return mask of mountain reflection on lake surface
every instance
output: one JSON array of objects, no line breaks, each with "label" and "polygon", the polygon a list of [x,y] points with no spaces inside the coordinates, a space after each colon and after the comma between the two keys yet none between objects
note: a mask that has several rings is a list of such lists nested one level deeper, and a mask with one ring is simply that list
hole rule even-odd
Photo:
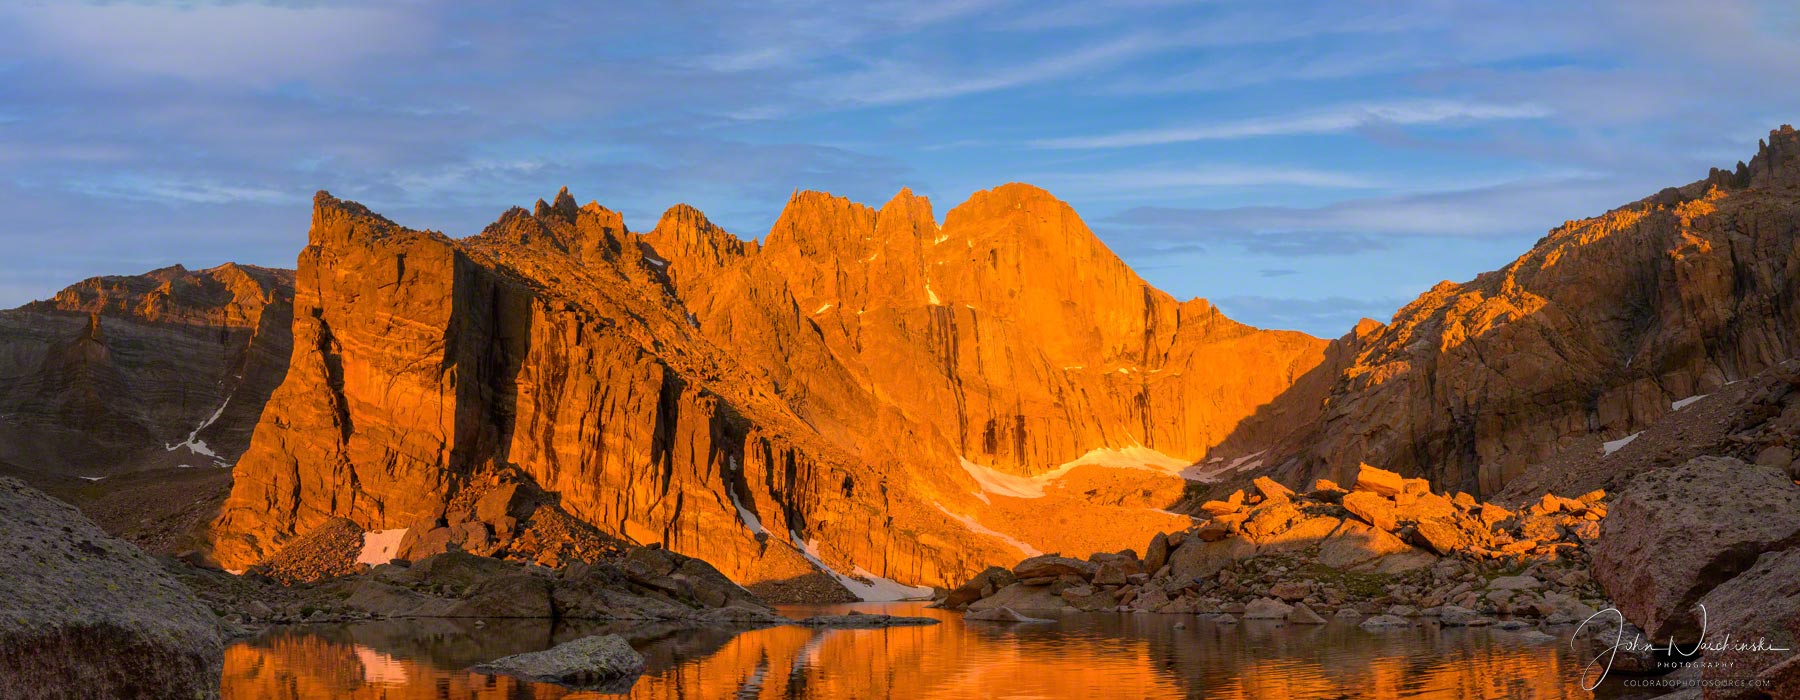
[{"label": "mountain reflection on lake surface", "polygon": [[1013,624],[963,621],[960,614],[924,608],[919,602],[783,608],[792,617],[847,609],[942,618],[943,625],[869,630],[819,630],[787,626],[740,632],[672,628],[658,623],[550,623],[532,621],[412,620],[282,629],[235,644],[226,653],[222,695],[228,700],[413,699],[544,699],[618,697],[471,673],[468,666],[593,634],[625,635],[647,659],[649,670],[630,687],[627,698],[1240,698],[1260,700],[1324,698],[1586,698],[1577,681],[1579,662],[1562,642],[1524,642],[1519,633],[1490,629],[1417,628],[1371,633],[1340,621],[1318,628],[1263,621],[1222,625],[1174,615],[1070,614],[1053,623]]}]

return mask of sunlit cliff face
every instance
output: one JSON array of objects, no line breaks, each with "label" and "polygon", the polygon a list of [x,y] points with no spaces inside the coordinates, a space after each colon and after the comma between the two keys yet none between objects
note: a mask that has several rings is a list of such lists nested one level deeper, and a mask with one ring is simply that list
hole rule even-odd
[{"label": "sunlit cliff face", "polygon": [[[1228,626],[1169,616],[1091,616],[1050,624],[1001,626],[945,616],[943,624],[928,627],[824,631],[787,626],[741,633],[649,634],[633,642],[650,659],[650,671],[630,685],[628,698],[734,698],[1194,697],[1275,700],[1325,697],[1388,698],[1589,697],[1579,688],[1577,662],[1562,644],[1524,644],[1506,632],[1413,630],[1375,635],[1345,624],[1307,629],[1262,622]],[[294,631],[237,645],[226,653],[223,697],[289,700],[380,698],[391,700],[559,699],[601,695],[468,672],[465,667],[505,654],[607,630],[634,636],[630,629],[555,630],[539,623],[495,624],[483,629],[387,637],[369,626],[311,632]],[[935,613],[911,606],[902,613]]]}]

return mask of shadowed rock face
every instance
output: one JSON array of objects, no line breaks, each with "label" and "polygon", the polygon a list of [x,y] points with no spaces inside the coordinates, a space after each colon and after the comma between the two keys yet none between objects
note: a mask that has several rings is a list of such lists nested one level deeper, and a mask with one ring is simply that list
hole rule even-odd
[{"label": "shadowed rock face", "polygon": [[0,581],[0,697],[23,699],[68,697],[77,692],[104,698],[218,698],[223,643],[212,613],[197,601],[192,592],[168,576],[159,564],[131,545],[107,535],[72,507],[54,500],[10,478],[0,477],[0,565],[7,573]]},{"label": "shadowed rock face", "polygon": [[54,298],[0,312],[0,464],[55,476],[102,476],[154,467],[230,465],[245,448],[268,394],[282,381],[290,349],[292,278],[289,271],[228,264],[199,272],[176,266],[139,275],[96,277],[62,290]]},{"label": "shadowed rock face", "polygon": [[1097,448],[1146,446],[1185,460],[1198,459],[1237,423],[1322,359],[1323,342],[1300,333],[1261,331],[1230,321],[1201,299],[1180,303],[1146,284],[1096,240],[1067,205],[1030,186],[1010,185],[977,194],[937,224],[927,201],[904,191],[879,211],[820,193],[797,193],[763,244],[740,241],[685,205],[670,210],[650,234],[628,233],[616,213],[568,196],[509,212],[480,235],[459,240],[403,228],[358,205],[320,194],[296,276],[293,352],[286,380],[269,401],[216,529],[216,555],[227,568],[248,566],[334,516],[375,531],[435,517],[481,474],[514,469],[557,497],[561,508],[611,533],[706,559],[741,583],[788,580],[816,572],[801,547],[831,566],[920,585],[957,583],[991,563],[1017,561],[1020,551],[951,517],[975,507],[981,490],[960,460],[1022,477],[1043,473]]},{"label": "shadowed rock face", "polygon": [[1294,481],[1303,476],[1345,477],[1364,461],[1479,494],[1494,494],[1531,464],[1593,433],[1622,438],[1671,411],[1671,402],[1705,393],[1794,356],[1800,347],[1800,277],[1791,272],[1800,259],[1800,134],[1785,126],[1774,132],[1750,163],[1594,217],[1561,225],[1510,265],[1462,284],[1443,283],[1400,310],[1389,325],[1367,320],[1327,349],[1328,360],[1284,397],[1245,424],[1220,452],[1241,454],[1271,448],[1268,462]]}]

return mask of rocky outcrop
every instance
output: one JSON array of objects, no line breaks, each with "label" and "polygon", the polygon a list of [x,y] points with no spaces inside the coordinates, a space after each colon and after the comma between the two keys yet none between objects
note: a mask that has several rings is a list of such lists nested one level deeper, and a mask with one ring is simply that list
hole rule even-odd
[{"label": "rocky outcrop", "polygon": [[10,464],[35,476],[98,477],[156,467],[231,465],[247,446],[266,399],[283,378],[290,350],[292,277],[289,271],[228,264],[198,272],[175,266],[139,275],[96,277],[64,289],[53,298],[0,312],[0,466]]},{"label": "rocky outcrop", "polygon": [[1800,278],[1788,273],[1800,254],[1800,133],[1786,126],[1774,132],[1750,162],[1603,214],[1558,226],[1516,262],[1462,284],[1442,283],[1399,311],[1388,325],[1367,320],[1326,350],[1327,362],[1245,426],[1221,450],[1223,456],[1268,450],[1267,463],[1291,481],[1319,476],[1341,480],[1365,460],[1485,497],[1495,494],[1533,463],[1601,436],[1608,441],[1626,438],[1674,410],[1674,402],[1711,392],[1800,354]]},{"label": "rocky outcrop", "polygon": [[491,675],[512,675],[536,682],[551,683],[578,688],[604,688],[610,690],[629,687],[631,681],[645,670],[646,660],[619,635],[602,635],[587,637],[564,643],[543,651],[512,655],[473,667],[475,672]]},{"label": "rocky outcrop", "polygon": [[[1756,565],[1760,556],[1800,544],[1800,487],[1778,469],[1747,464],[1731,458],[1699,457],[1675,467],[1645,473],[1630,481],[1615,501],[1594,552],[1594,577],[1608,590],[1627,619],[1644,628],[1652,638],[1692,643],[1700,637],[1703,628],[1694,605],[1711,590]],[[1747,615],[1752,611],[1732,611],[1728,614]],[[1769,610],[1755,606],[1757,615]]]},{"label": "rocky outcrop", "polygon": [[[1094,469],[1178,471],[1321,360],[1323,342],[1297,333],[1265,332],[1232,322],[1204,301],[1177,302],[1138,278],[1091,234],[1067,205],[1030,186],[1010,185],[977,194],[937,223],[926,200],[903,192],[879,211],[820,193],[797,193],[762,245],[736,240],[690,207],[675,207],[647,235],[627,232],[616,213],[561,193],[551,202],[509,212],[480,235],[461,240],[405,229],[359,206],[321,193],[296,275],[294,345],[287,379],[272,396],[217,525],[216,556],[227,567],[250,566],[335,516],[371,531],[450,528],[429,544],[485,542],[449,522],[470,491],[510,473],[553,495],[562,510],[614,537],[703,557],[747,585],[802,580],[824,571],[850,590],[892,588],[876,579],[946,587],[1054,541],[1120,547],[1181,520],[1161,510],[1179,495],[1179,479],[1160,502],[1094,477]],[[1027,516],[1039,497],[1071,517],[1110,525],[1097,531]],[[1045,493],[1050,479],[1094,484]],[[994,480],[1013,479],[1030,487],[994,490]],[[1063,470],[1081,458],[1105,463]]]},{"label": "rocky outcrop", "polygon": [[77,690],[91,697],[121,698],[218,697],[222,660],[221,632],[212,613],[195,599],[193,592],[163,573],[161,565],[131,545],[104,534],[71,506],[55,501],[13,479],[0,477],[0,570],[8,572],[0,582],[0,695],[25,700],[68,697]]},{"label": "rocky outcrop", "polygon": [[[939,605],[977,613],[1006,609],[1032,615],[1074,611],[1116,611],[1221,615],[1322,625],[1321,610],[1336,615],[1389,613],[1402,616],[1430,616],[1447,625],[1478,626],[1492,623],[1491,615],[1507,614],[1555,625],[1579,622],[1605,605],[1589,573],[1588,542],[1609,513],[1603,492],[1568,499],[1546,494],[1538,505],[1517,514],[1459,493],[1449,497],[1433,493],[1429,483],[1416,479],[1387,480],[1389,472],[1365,466],[1356,490],[1346,494],[1327,483],[1316,484],[1304,495],[1273,481],[1258,480],[1259,495],[1241,492],[1201,505],[1210,518],[1189,530],[1155,537],[1150,548],[1167,547],[1167,561],[1150,570],[1131,552],[1093,554],[1087,562],[1048,554],[1023,561],[1006,576],[991,569],[950,593]],[[1381,516],[1372,518],[1313,494],[1335,494],[1346,504],[1376,499]]]}]

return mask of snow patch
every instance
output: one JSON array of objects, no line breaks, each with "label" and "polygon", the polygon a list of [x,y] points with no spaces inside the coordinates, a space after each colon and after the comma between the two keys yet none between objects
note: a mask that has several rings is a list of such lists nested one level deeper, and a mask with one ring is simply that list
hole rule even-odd
[{"label": "snow patch", "polygon": [[1027,557],[1042,555],[1041,551],[1022,541],[1005,533],[993,530],[984,526],[972,517],[955,513],[934,501],[933,505],[950,518],[957,521],[972,532],[998,539],[1020,551]]},{"label": "snow patch", "polygon": [[1707,394],[1702,394],[1678,400],[1671,403],[1671,411],[1678,411],[1708,396]]},{"label": "snow patch", "polygon": [[1044,484],[1037,479],[1005,473],[970,461],[962,457],[961,466],[980,486],[983,491],[991,494],[1021,498],[1032,499],[1045,497]]},{"label": "snow patch", "polygon": [[387,530],[365,532],[363,536],[363,546],[357,558],[357,563],[373,566],[387,563],[396,557],[399,546],[409,528],[400,528]]},{"label": "snow patch", "polygon": [[644,259],[647,263],[659,268],[664,268],[668,265],[668,261],[651,256],[645,256]]},{"label": "snow patch", "polygon": [[[757,535],[765,535],[769,533],[761,522],[756,513],[744,506],[734,489],[727,485],[725,489],[729,499],[736,510],[740,519],[748,530]],[[737,468],[736,459],[732,456],[730,463],[730,468],[734,473]]]},{"label": "snow patch", "polygon": [[165,444],[165,450],[171,452],[185,447],[193,454],[212,458],[217,465],[223,466],[223,461],[219,459],[217,454],[203,441],[198,438],[197,434],[218,420],[229,403],[229,396],[213,413],[196,427],[183,442],[175,444]]},{"label": "snow patch", "polygon": [[832,308],[833,304],[827,303],[816,309],[813,313],[813,315],[817,315],[822,313]]},{"label": "snow patch", "polygon": [[101,480],[105,478],[104,476],[82,476],[78,478],[92,482],[96,482]]},{"label": "snow patch", "polygon": [[948,240],[947,234],[940,233],[933,241],[934,245],[942,243]]},{"label": "snow patch", "polygon": [[858,566],[853,568],[853,576],[846,576],[827,566],[817,554],[816,541],[803,541],[798,533],[790,530],[790,541],[809,562],[831,577],[864,602],[879,602],[929,598],[936,592],[930,587],[920,587],[908,586],[870,573]]},{"label": "snow patch", "polygon": [[1643,433],[1634,433],[1623,438],[1603,443],[1602,448],[1602,456],[1610,455],[1616,452],[1632,442]]},{"label": "snow patch", "polygon": [[1261,458],[1267,450],[1260,450],[1256,452],[1234,458],[1227,463],[1222,457],[1215,457],[1202,464],[1195,464],[1181,471],[1180,475],[1187,480],[1204,483],[1213,483],[1233,472],[1252,470],[1262,466],[1265,461]]},{"label": "snow patch", "polygon": [[941,305],[941,302],[939,298],[932,289],[928,282],[925,286],[925,291],[927,292],[929,304],[934,306]]}]

